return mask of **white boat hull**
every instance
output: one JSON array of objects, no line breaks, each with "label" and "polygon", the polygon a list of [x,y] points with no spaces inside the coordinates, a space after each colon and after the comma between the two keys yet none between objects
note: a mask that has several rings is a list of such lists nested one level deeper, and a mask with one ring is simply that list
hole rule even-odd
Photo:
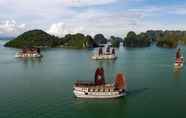
[{"label": "white boat hull", "polygon": [[177,64],[179,63],[175,63],[174,66],[176,68],[182,68],[183,67],[183,63]]},{"label": "white boat hull", "polygon": [[111,85],[106,85],[104,86],[98,87],[98,86],[96,87],[77,87],[75,86],[73,91],[75,96],[79,98],[91,98],[98,99],[102,99],[106,98],[104,99],[114,98],[118,98],[126,95],[126,91],[113,90],[113,88],[112,88],[108,91],[108,88],[107,90],[107,91],[99,91],[99,92],[97,91],[90,91],[90,89],[91,88],[91,90],[101,90],[102,87],[102,90],[106,90],[104,88],[105,86],[106,88]]},{"label": "white boat hull", "polygon": [[89,92],[83,91],[75,90],[73,91],[75,96],[79,98],[84,98],[99,99],[105,99],[118,98],[126,95],[126,92],[112,91],[114,92]]},{"label": "white boat hull", "polygon": [[92,59],[97,60],[106,60],[106,59],[110,60],[117,59],[117,56],[115,55],[96,55],[92,56]]},{"label": "white boat hull", "polygon": [[174,67],[178,69],[183,67],[184,65],[184,57],[183,56],[178,60],[177,59],[176,63],[174,63]]},{"label": "white boat hull", "polygon": [[18,53],[14,56],[17,58],[36,58],[43,57],[39,54],[20,54]]}]

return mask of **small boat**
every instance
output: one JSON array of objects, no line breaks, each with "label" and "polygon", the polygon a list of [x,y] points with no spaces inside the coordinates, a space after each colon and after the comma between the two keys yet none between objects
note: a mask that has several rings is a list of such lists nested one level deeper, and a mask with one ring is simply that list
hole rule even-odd
[{"label": "small boat", "polygon": [[175,68],[182,68],[184,64],[184,57],[183,56],[181,57],[178,59],[177,58],[175,63],[175,65],[174,63]]},{"label": "small boat", "polygon": [[183,63],[175,63],[174,65],[176,69],[179,69],[183,67]]},{"label": "small boat", "polygon": [[115,49],[113,48],[111,49],[109,45],[106,49],[106,53],[105,51],[104,53],[102,47],[99,48],[98,53],[95,53],[92,57],[92,59],[97,60],[108,60],[106,59],[111,60],[117,59],[117,54],[116,56]]},{"label": "small boat", "polygon": [[104,72],[103,68],[97,68],[96,72],[95,73],[95,80],[94,82],[78,81],[74,84],[73,91],[75,96],[79,98],[85,98],[100,99],[117,98],[121,97],[126,95],[127,91],[127,86],[125,77],[121,73],[117,74],[114,84],[107,84],[105,83]]},{"label": "small boat", "polygon": [[176,61],[174,65],[175,68],[179,69],[183,67],[184,63],[184,59],[183,54],[182,56],[180,52],[182,52],[180,50],[182,49],[179,48],[176,53]]},{"label": "small boat", "polygon": [[17,58],[38,58],[43,56],[40,54],[40,49],[38,48],[26,48],[22,49],[19,53],[18,51],[15,56]]}]

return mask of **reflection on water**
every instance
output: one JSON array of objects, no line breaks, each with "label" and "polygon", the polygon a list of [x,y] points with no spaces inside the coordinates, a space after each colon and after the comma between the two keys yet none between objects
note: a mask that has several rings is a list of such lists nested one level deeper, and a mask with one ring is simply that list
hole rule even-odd
[{"label": "reflection on water", "polygon": [[176,68],[174,68],[173,77],[173,79],[177,80],[181,78],[182,69]]},{"label": "reflection on water", "polygon": [[22,62],[25,67],[31,67],[29,66],[33,67],[33,66],[38,64],[42,64],[42,58],[17,58],[17,60],[21,62],[21,64]]},{"label": "reflection on water", "polygon": [[114,64],[116,60],[97,60],[96,62],[98,63],[99,67],[103,67],[104,65],[104,64],[109,66],[110,65]]},{"label": "reflection on water", "polygon": [[90,117],[92,116],[101,118],[102,117],[117,117],[115,118],[123,117],[123,118],[127,117],[128,113],[127,115],[128,106],[127,102],[128,100],[126,96],[124,97],[123,97],[115,99],[79,99],[77,98],[74,102],[74,108],[79,112],[83,112],[82,114]]}]

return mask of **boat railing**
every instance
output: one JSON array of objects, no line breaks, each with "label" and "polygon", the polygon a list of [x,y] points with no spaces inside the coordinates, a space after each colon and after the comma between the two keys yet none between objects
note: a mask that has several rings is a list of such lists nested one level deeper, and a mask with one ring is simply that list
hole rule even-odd
[{"label": "boat railing", "polygon": [[78,81],[80,80],[76,81],[75,85],[78,86],[94,86],[96,84],[94,82],[90,81]]}]

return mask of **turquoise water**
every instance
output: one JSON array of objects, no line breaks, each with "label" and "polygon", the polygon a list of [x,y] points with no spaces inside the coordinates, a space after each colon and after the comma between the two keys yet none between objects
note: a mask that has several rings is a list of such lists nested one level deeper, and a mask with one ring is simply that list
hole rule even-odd
[{"label": "turquoise water", "polygon": [[[164,49],[153,46],[148,48],[137,48],[133,49],[121,47],[118,51],[120,57],[115,61],[95,61],[90,59],[93,50],[81,50],[59,49],[46,49],[42,51],[44,57],[41,59],[32,59],[26,60],[13,58],[17,50],[15,49],[1,47],[5,41],[0,41],[0,118],[88,118],[101,118],[105,117],[110,118],[116,118],[120,117],[127,118],[163,118],[167,117],[172,118],[178,117],[181,118],[186,117],[185,111],[186,103],[186,69],[178,70],[174,70],[173,66],[175,53],[176,49]],[[112,82],[117,72],[125,73],[128,83],[128,89],[129,91],[128,96],[117,99],[103,100],[91,100],[75,98],[72,92],[73,83],[77,80],[93,80],[95,70],[98,66],[102,66],[104,68],[107,82]],[[186,47],[181,48],[186,52]]]}]

